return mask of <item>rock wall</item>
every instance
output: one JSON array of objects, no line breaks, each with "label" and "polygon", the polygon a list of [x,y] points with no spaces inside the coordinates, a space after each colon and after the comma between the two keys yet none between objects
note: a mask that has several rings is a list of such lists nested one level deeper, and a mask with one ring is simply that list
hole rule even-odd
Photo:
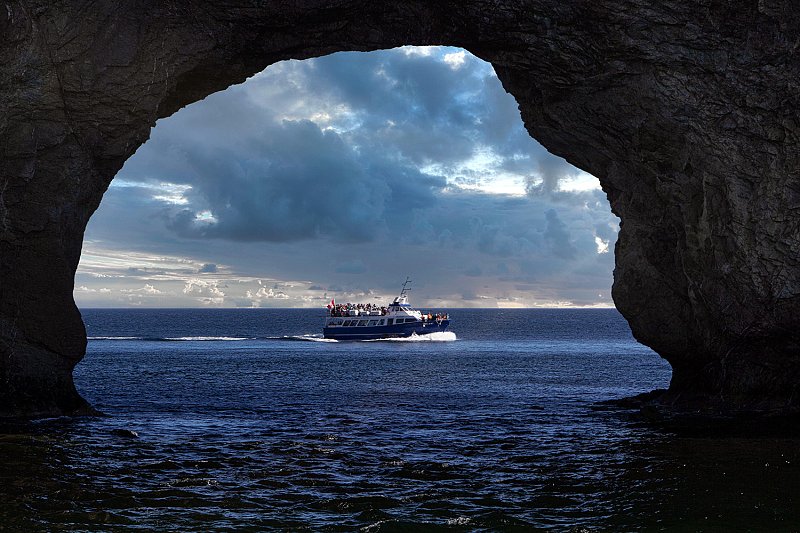
[{"label": "rock wall", "polygon": [[265,1],[257,0],[95,2],[19,0],[0,3],[0,393],[0,416],[38,416],[89,411],[73,386],[71,372],[86,350],[85,331],[71,295],[85,226],[118,169],[147,138],[156,120],[284,59],[313,57],[341,50],[371,50],[407,44],[460,45],[493,64],[506,89],[516,97],[528,131],[550,151],[598,177],[622,225],[616,249],[614,299],[637,338],[671,362],[674,372],[670,390],[660,401],[676,409],[786,412],[800,408],[795,389],[800,381],[800,197],[798,134],[800,25],[789,0],[677,2],[546,0],[403,2],[352,0]]}]

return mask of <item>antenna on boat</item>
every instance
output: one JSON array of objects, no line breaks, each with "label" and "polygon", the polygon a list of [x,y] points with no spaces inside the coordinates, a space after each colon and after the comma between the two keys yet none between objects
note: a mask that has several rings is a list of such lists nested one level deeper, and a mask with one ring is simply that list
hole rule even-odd
[{"label": "antenna on boat", "polygon": [[412,280],[408,277],[407,276],[406,280],[403,285],[400,295],[401,297],[406,294],[406,293],[411,291],[411,289],[406,286],[411,283],[412,283]]}]

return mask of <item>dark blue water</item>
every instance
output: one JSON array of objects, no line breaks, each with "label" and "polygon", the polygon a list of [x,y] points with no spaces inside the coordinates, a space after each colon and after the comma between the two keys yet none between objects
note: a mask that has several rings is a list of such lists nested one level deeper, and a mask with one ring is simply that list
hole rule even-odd
[{"label": "dark blue water", "polygon": [[667,386],[670,374],[668,364],[633,340],[625,322],[614,310],[450,310],[457,341],[324,343],[309,337],[321,331],[322,312],[300,310],[84,310],[90,341],[86,359],[76,368],[76,382],[82,394],[108,417],[57,420],[8,428],[0,436],[0,530],[163,531],[297,530],[370,531],[425,530],[482,531],[583,528],[600,531],[653,530],[795,530],[799,526],[800,442],[796,438],[684,435],[642,424],[623,413],[592,408],[598,402]]}]

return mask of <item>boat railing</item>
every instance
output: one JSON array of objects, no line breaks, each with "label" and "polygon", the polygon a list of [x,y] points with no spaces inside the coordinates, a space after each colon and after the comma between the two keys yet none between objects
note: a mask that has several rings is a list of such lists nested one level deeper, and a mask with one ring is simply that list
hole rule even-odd
[{"label": "boat railing", "polygon": [[422,321],[435,321],[449,320],[449,315],[446,313],[440,313],[422,312],[410,309],[397,309],[391,305],[387,307],[380,307],[368,304],[367,305],[359,304],[340,304],[328,309],[327,316],[332,317],[380,316],[390,315],[395,316],[401,311],[408,313],[418,313]]},{"label": "boat railing", "polygon": [[328,308],[328,316],[333,317],[374,316],[383,316],[388,314],[389,310],[387,307],[379,307],[375,306],[365,307],[357,307],[350,305],[338,305],[332,308]]}]

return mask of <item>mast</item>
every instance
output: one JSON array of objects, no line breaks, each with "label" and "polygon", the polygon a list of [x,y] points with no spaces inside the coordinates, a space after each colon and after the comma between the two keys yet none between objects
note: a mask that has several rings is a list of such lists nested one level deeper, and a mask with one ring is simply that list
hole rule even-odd
[{"label": "mast", "polygon": [[400,295],[401,297],[405,295],[406,293],[411,291],[411,289],[406,286],[410,284],[413,282],[412,281],[408,276],[403,284],[402,289]]}]

